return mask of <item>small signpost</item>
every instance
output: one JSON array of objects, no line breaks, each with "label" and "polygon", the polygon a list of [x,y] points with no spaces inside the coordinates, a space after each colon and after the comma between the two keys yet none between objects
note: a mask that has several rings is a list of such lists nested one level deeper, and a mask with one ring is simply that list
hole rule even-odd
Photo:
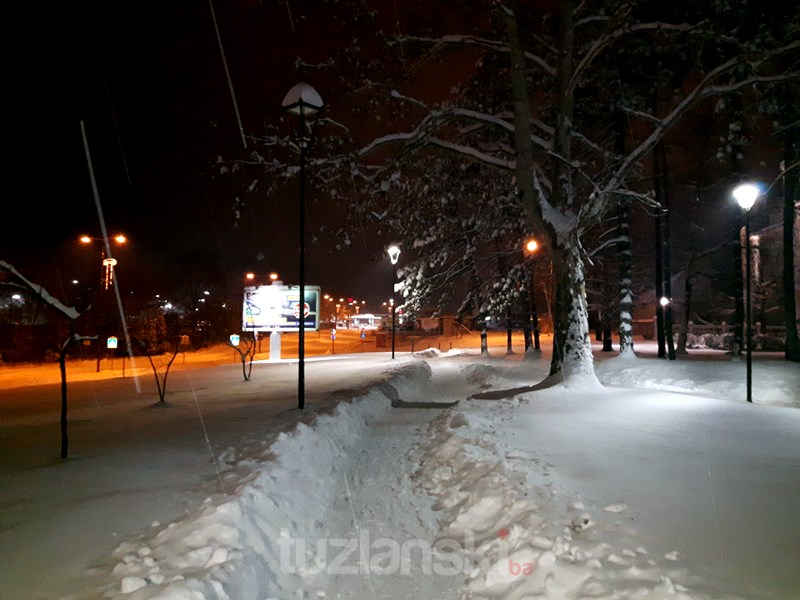
[{"label": "small signpost", "polygon": [[[239,346],[240,340],[240,335],[238,334],[231,334],[229,337],[230,344],[235,348]],[[236,362],[237,357],[235,353],[234,356],[234,362]]]},{"label": "small signpost", "polygon": [[336,330],[335,328],[330,330],[331,344],[332,355],[333,354],[335,354],[335,344],[336,334]]},{"label": "small signpost", "polygon": [[[110,360],[110,367],[113,372],[113,362],[114,352],[118,346],[118,338],[114,336],[110,336],[107,340],[107,349],[111,349]],[[124,357],[123,360],[124,361]]]},{"label": "small signpost", "polygon": [[364,349],[364,344],[366,336],[366,332],[363,326],[360,330],[360,334],[361,350],[363,353]]}]

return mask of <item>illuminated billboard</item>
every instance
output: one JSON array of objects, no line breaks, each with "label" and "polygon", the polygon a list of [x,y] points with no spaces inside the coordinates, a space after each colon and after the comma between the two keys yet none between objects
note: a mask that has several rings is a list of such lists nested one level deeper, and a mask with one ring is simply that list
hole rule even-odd
[{"label": "illuminated billboard", "polygon": [[[243,316],[243,330],[250,331],[299,331],[300,317],[299,286],[273,285],[253,286],[244,288]],[[303,321],[305,330],[319,330],[319,308],[320,286],[304,286]]]}]

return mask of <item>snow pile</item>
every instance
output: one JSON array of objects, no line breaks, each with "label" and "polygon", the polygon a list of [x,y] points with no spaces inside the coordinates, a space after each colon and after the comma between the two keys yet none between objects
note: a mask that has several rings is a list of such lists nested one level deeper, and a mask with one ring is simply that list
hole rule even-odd
[{"label": "snow pile", "polygon": [[547,466],[528,452],[518,450],[504,451],[477,433],[467,414],[459,410],[447,413],[434,421],[429,432],[431,441],[422,448],[421,465],[416,475],[419,487],[436,498],[434,508],[441,511],[442,536],[437,545],[461,549],[464,563],[454,565],[465,569],[469,598],[539,599],[606,598],[668,598],[672,600],[706,598],[675,582],[688,578],[684,570],[664,568],[618,523],[595,517],[593,513],[616,515],[627,510],[625,503],[610,504],[601,509],[586,506],[575,494],[560,489],[547,480]]},{"label": "snow pile", "polygon": [[[595,369],[602,384],[629,388],[652,389],[685,393],[695,393],[725,399],[746,401],[746,373],[744,360],[711,360],[707,361],[681,360],[672,361],[646,358],[631,358],[618,357],[600,362]],[[800,368],[781,360],[759,360],[753,364],[753,398],[755,403],[783,406],[799,406],[797,390],[800,385]]]},{"label": "snow pile", "polygon": [[[127,600],[196,598],[231,599],[293,597],[297,590],[318,589],[324,596],[325,582],[322,564],[309,552],[324,532],[321,521],[338,487],[330,484],[346,476],[349,458],[348,451],[374,422],[384,419],[391,407],[386,395],[377,388],[350,402],[341,402],[328,414],[319,415],[308,425],[299,423],[291,433],[283,433],[257,457],[240,460],[234,469],[221,476],[228,493],[207,498],[203,505],[184,519],[168,525],[151,538],[123,543],[116,549],[112,580],[106,589],[113,597]],[[413,394],[430,377],[430,366],[422,360],[402,364],[392,378],[391,385],[401,394]],[[309,553],[287,567],[284,547],[289,539],[303,540]]]},{"label": "snow pile", "polygon": [[502,379],[504,369],[497,365],[482,363],[473,363],[465,366],[463,370],[467,382],[476,386],[482,390],[497,386]]}]

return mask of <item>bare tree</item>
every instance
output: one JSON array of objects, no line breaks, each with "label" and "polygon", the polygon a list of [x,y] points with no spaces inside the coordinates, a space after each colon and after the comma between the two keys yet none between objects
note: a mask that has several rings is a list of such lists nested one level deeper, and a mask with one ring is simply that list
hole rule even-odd
[{"label": "bare tree", "polygon": [[153,372],[159,398],[159,404],[165,404],[168,374],[181,347],[182,336],[175,332],[170,332],[161,309],[152,308],[132,319],[132,338],[142,353],[146,355]]},{"label": "bare tree", "polygon": [[26,278],[7,262],[0,260],[0,268],[10,273],[18,280],[20,285],[31,292],[36,297],[46,305],[52,308],[69,320],[72,332],[60,347],[58,362],[61,376],[61,407],[60,424],[61,440],[60,457],[65,460],[68,456],[69,439],[68,434],[68,396],[66,362],[66,358],[68,351],[71,346],[84,340],[96,340],[97,336],[90,337],[78,335],[75,331],[75,322],[81,315],[75,308],[66,306],[53,296],[41,285],[32,282]]},{"label": "bare tree", "polygon": [[242,366],[244,381],[249,381],[251,376],[252,364],[256,351],[256,332],[245,332],[239,338],[239,343],[235,346],[229,338],[225,344],[232,348],[239,354]]}]

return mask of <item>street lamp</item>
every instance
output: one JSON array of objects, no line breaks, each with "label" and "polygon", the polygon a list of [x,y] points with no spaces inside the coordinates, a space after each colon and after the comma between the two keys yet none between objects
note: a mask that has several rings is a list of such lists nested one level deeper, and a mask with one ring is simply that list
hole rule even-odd
[{"label": "street lamp", "polygon": [[750,224],[749,214],[751,209],[760,195],[759,187],[751,183],[743,183],[734,188],[732,195],[744,212],[745,224],[745,259],[746,267],[745,271],[746,287],[746,343],[747,347],[746,362],[746,373],[747,401],[752,403],[752,340],[751,317],[751,257]]},{"label": "street lamp", "polygon": [[[95,237],[85,234],[78,237],[80,244],[89,245],[99,241],[101,245],[101,282],[104,292],[108,292],[110,286],[114,286],[116,292],[119,314],[124,329],[125,325],[118,287],[114,281],[114,271],[117,261],[111,254],[111,241],[120,247],[128,242],[127,237],[119,233],[109,238],[104,229],[103,237]],[[98,329],[98,335],[107,335],[112,327],[116,327],[112,323],[112,309],[110,304],[111,300],[107,293],[98,293],[97,298],[97,309],[95,313],[96,325]],[[99,342],[97,346],[96,372],[100,373],[101,354],[102,350]]]},{"label": "street lamp", "polygon": [[304,407],[304,341],[305,319],[305,154],[307,146],[306,129],[306,116],[314,114],[323,107],[323,102],[317,91],[310,85],[302,82],[293,86],[287,93],[282,103],[284,110],[300,117],[300,128],[298,138],[298,143],[300,151],[300,183],[299,216],[300,237],[299,244],[299,309],[298,317],[299,321],[298,362],[299,366],[298,377],[298,407],[301,411]]},{"label": "street lamp", "polygon": [[[271,284],[280,283],[279,279],[279,275],[275,272],[270,272],[267,277],[269,278]],[[245,275],[245,279],[250,282],[254,282],[259,276],[259,275],[253,272],[246,272]]]},{"label": "street lamp", "polygon": [[[111,256],[109,239],[105,238],[98,238],[87,235],[81,235],[79,238],[80,243],[87,245],[97,241],[102,242],[101,258],[102,268],[101,282],[106,290],[113,284],[114,267],[117,263],[116,259]],[[122,234],[117,234],[112,238],[116,244],[121,245],[125,244],[127,240],[126,236]]]},{"label": "street lamp", "polygon": [[[395,359],[395,337],[396,327],[395,318],[396,314],[395,291],[395,270],[392,268],[392,295],[391,310],[392,332],[392,359]],[[391,245],[387,250],[391,264],[393,265],[397,264],[401,250],[397,245]]]},{"label": "street lamp", "polygon": [[[535,298],[535,262],[533,262],[530,271],[530,283],[529,302],[530,318],[532,323],[534,342],[534,350],[541,351],[540,344],[538,314]],[[525,244],[524,249],[528,256],[533,257],[540,248],[539,243],[534,239],[530,239]]]}]

